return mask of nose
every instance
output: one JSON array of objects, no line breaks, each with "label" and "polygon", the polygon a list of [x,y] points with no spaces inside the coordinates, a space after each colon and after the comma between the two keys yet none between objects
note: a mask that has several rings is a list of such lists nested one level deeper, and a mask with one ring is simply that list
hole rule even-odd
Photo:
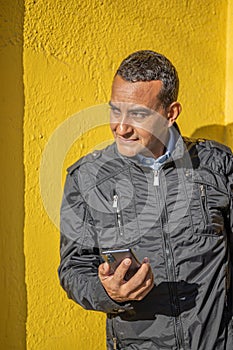
[{"label": "nose", "polygon": [[133,130],[133,128],[132,126],[127,119],[127,117],[122,117],[117,124],[116,127],[117,134],[121,136],[127,136],[128,134],[132,134]]}]

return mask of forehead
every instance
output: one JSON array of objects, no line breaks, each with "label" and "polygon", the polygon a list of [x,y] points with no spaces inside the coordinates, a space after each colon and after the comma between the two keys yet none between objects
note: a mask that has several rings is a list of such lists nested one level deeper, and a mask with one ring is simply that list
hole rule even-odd
[{"label": "forehead", "polygon": [[111,102],[119,103],[121,102],[135,104],[139,105],[143,105],[151,109],[153,109],[157,106],[159,102],[158,95],[162,87],[162,81],[157,80],[153,81],[146,81],[130,82],[126,81],[117,75],[113,81],[112,87]]}]

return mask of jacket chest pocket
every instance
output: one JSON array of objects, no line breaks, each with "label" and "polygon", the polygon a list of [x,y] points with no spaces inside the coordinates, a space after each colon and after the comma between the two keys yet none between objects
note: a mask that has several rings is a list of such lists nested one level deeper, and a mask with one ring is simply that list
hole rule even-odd
[{"label": "jacket chest pocket", "polygon": [[189,179],[193,184],[192,198],[190,202],[190,208],[193,220],[194,233],[208,235],[218,236],[223,234],[225,229],[225,218],[229,209],[229,197],[225,186],[222,178],[218,175],[203,170],[199,173],[193,173],[191,178]]},{"label": "jacket chest pocket", "polygon": [[108,185],[104,184],[97,186],[89,195],[89,202],[91,202],[91,210],[96,232],[97,232],[99,248],[102,249],[130,247],[140,241],[140,234],[137,219],[137,215],[135,205],[135,196],[134,189],[128,180],[122,180],[117,182],[111,181]]}]

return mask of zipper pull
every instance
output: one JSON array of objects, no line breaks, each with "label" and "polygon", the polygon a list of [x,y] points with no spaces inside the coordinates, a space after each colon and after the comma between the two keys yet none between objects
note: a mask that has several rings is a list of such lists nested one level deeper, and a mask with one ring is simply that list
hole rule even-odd
[{"label": "zipper pull", "polygon": [[114,194],[113,199],[113,208],[118,208],[118,195],[116,194]]},{"label": "zipper pull", "polygon": [[113,350],[117,350],[117,340],[115,336],[113,339]]},{"label": "zipper pull", "polygon": [[154,180],[153,185],[155,186],[159,186],[159,171],[158,170],[154,170]]},{"label": "zipper pull", "polygon": [[203,184],[201,184],[200,187],[201,197],[205,197],[205,189]]},{"label": "zipper pull", "polygon": [[117,221],[119,232],[121,236],[123,235],[122,228],[122,224],[120,211],[119,204],[118,195],[115,193],[113,196],[113,202],[112,207],[116,210],[117,220]]}]

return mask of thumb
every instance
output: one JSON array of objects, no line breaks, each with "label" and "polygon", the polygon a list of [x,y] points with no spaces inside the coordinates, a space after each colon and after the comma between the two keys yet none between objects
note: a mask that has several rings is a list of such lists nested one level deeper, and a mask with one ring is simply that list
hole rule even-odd
[{"label": "thumb", "polygon": [[103,276],[109,275],[110,271],[110,267],[108,263],[106,262],[105,262],[99,266],[99,274]]}]

